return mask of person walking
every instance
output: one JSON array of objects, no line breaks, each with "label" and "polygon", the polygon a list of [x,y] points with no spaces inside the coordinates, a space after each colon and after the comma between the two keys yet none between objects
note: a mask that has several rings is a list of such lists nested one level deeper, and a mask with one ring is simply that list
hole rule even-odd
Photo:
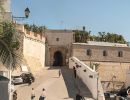
[{"label": "person walking", "polygon": [[74,74],[74,78],[78,77],[77,76],[76,69],[77,68],[73,67]]},{"label": "person walking", "polygon": [[16,89],[13,93],[13,100],[17,100],[17,94]]},{"label": "person walking", "polygon": [[61,75],[61,69],[59,69],[58,73],[59,71],[59,78]]},{"label": "person walking", "polygon": [[39,100],[45,100],[46,96],[46,93],[44,87],[42,90],[42,93],[40,97],[39,96]]},{"label": "person walking", "polygon": [[35,96],[34,88],[32,88],[31,96],[31,100],[34,100]]}]

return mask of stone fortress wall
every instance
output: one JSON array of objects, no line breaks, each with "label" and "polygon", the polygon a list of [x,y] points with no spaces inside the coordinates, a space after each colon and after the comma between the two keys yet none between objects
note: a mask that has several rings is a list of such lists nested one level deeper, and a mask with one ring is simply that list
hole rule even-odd
[{"label": "stone fortress wall", "polygon": [[40,34],[42,33],[37,34],[33,32],[27,31],[25,28],[24,30],[24,26],[19,24],[15,24],[18,26],[16,26],[18,30],[22,31],[20,32],[24,34],[22,44],[22,51],[27,64],[27,68],[28,67],[30,71],[34,73],[44,67],[45,67],[45,38],[43,34]]}]

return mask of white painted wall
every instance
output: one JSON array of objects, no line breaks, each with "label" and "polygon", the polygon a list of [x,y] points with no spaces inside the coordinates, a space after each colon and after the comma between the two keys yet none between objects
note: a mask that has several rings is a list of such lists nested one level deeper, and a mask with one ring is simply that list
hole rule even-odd
[{"label": "white painted wall", "polygon": [[[81,79],[87,87],[88,87],[92,94],[94,99],[98,99],[97,98],[100,100],[105,100],[103,91],[99,77],[98,78],[98,73],[93,70],[82,62],[75,57],[73,57],[69,59],[69,68],[73,68],[75,65],[77,73],[77,74]],[[80,67],[78,67],[77,69],[76,65],[82,66]],[[83,71],[86,70],[86,72]],[[98,84],[97,82],[98,79]]]}]

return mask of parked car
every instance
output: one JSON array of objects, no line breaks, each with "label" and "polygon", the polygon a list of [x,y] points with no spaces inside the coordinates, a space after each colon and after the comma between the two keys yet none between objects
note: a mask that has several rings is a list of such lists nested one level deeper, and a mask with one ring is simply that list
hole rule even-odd
[{"label": "parked car", "polygon": [[21,76],[12,76],[12,84],[16,85],[24,83],[23,82],[23,80]]},{"label": "parked car", "polygon": [[23,73],[19,76],[21,76],[23,80],[23,83],[28,83],[30,79],[32,83],[33,81],[34,83],[35,79],[32,73],[28,72],[29,73]]}]

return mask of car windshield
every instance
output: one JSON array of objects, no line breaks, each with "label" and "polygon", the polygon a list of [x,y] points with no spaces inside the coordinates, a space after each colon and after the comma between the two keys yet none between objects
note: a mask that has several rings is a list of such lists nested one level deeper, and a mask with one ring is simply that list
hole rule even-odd
[{"label": "car windshield", "polygon": [[13,76],[13,78],[18,78],[22,76],[20,76]]}]

